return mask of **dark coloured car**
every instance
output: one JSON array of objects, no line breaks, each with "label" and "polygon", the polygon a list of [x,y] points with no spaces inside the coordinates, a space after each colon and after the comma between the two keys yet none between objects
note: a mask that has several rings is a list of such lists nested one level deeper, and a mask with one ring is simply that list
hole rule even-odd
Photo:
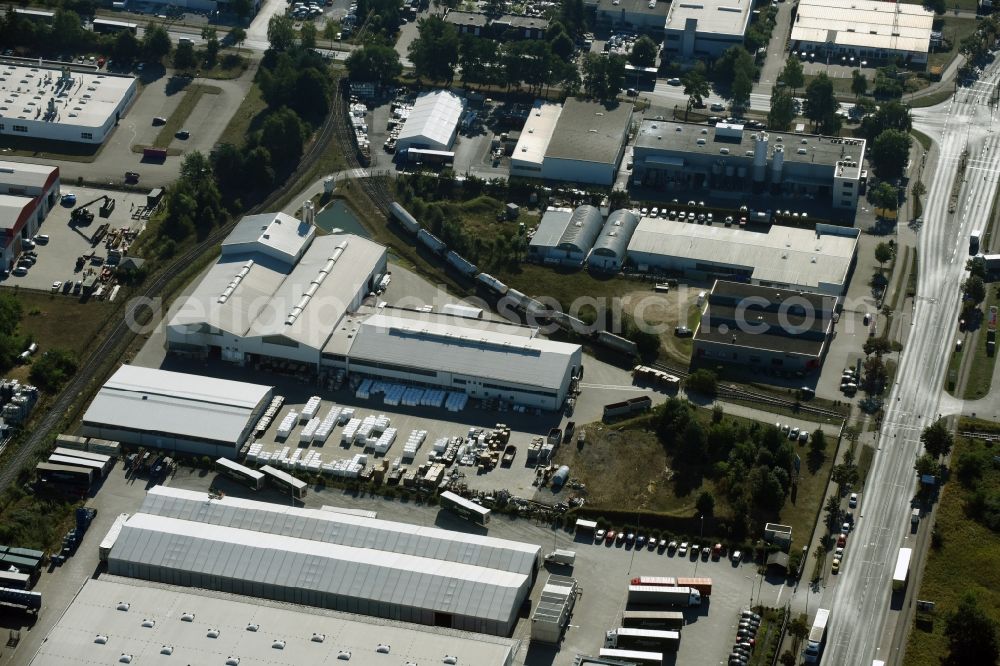
[{"label": "dark coloured car", "polygon": [[131,184],[139,183],[138,182],[140,178],[140,174],[132,171],[125,172],[125,182]]},{"label": "dark coloured car", "polygon": [[153,117],[152,122],[153,126],[161,126],[166,124],[166,118],[160,117]]},{"label": "dark coloured car", "polygon": [[179,139],[185,140],[189,138],[190,136],[190,132],[186,130],[181,130],[177,132],[176,131],[175,137]]}]

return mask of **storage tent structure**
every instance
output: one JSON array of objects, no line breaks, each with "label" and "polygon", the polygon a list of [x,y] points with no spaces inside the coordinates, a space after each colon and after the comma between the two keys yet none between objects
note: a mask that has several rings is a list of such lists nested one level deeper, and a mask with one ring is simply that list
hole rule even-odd
[{"label": "storage tent structure", "polygon": [[564,208],[551,209],[545,213],[529,244],[528,253],[529,258],[542,263],[580,266],[585,260],[601,230],[603,219],[599,209],[591,205],[581,205],[571,212]]},{"label": "storage tent structure", "polygon": [[[233,500],[206,500],[204,495],[172,496],[177,502],[151,499],[126,522],[108,558],[109,573],[164,583],[203,588],[413,622],[500,635],[510,635],[523,600],[529,595],[540,552],[538,547],[497,540],[464,546],[470,535],[435,530],[320,510],[295,509],[245,500],[238,504],[227,504]],[[146,510],[187,504],[189,509],[199,502],[208,505],[204,515],[181,518],[150,513]],[[221,513],[214,510],[213,504],[228,505]],[[515,568],[532,568],[527,574]]]},{"label": "storage tent structure", "polygon": [[458,126],[465,108],[464,99],[449,91],[439,90],[420,95],[411,109],[397,139],[396,146],[397,153],[402,153],[410,148],[428,149],[449,152],[456,137]]},{"label": "storage tent structure", "polygon": [[86,436],[110,439],[124,443],[196,455],[235,458],[272,396],[272,387],[128,365],[123,365],[101,388],[83,417],[82,433]]},{"label": "storage tent structure", "polygon": [[588,260],[588,266],[593,269],[608,272],[619,272],[624,265],[628,244],[639,223],[639,218],[632,210],[620,209],[610,214],[599,235]]}]

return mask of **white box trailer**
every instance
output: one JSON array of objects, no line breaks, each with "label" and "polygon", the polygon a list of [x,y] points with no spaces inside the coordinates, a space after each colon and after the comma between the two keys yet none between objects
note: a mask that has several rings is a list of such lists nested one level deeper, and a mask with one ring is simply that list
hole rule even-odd
[{"label": "white box trailer", "polygon": [[601,648],[599,655],[600,659],[609,659],[616,660],[623,663],[633,664],[636,666],[662,666],[663,662],[663,653],[642,651],[606,648]]},{"label": "white box trailer", "polygon": [[121,513],[115,520],[99,546],[99,556],[101,562],[107,562],[108,557],[118,538],[125,523],[129,517],[128,513]]},{"label": "white box trailer", "polygon": [[569,566],[573,566],[575,563],[576,552],[571,550],[563,549],[557,549],[545,556],[545,561],[552,564]]},{"label": "white box trailer", "polygon": [[597,522],[595,521],[578,518],[576,521],[576,529],[578,533],[583,532],[593,534],[597,529]]}]

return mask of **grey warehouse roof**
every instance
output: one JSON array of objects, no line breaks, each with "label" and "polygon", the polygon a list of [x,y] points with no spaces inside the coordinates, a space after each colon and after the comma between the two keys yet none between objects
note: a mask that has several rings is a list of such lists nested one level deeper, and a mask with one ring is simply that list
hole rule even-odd
[{"label": "grey warehouse roof", "polygon": [[639,222],[638,216],[630,210],[620,209],[610,214],[593,248],[593,254],[610,255],[620,258],[624,258],[628,244]]},{"label": "grey warehouse roof", "polygon": [[622,145],[631,119],[633,106],[629,103],[620,103],[612,105],[569,98],[565,103],[544,157],[588,162],[615,163]]},{"label": "grey warehouse roof", "polygon": [[[640,150],[703,154],[718,157],[724,148],[729,158],[743,158],[752,159],[758,140],[762,141],[766,138],[769,159],[774,150],[782,149],[784,162],[834,166],[841,160],[860,161],[865,151],[866,140],[744,129],[739,125],[721,124],[717,127],[681,122],[646,120],[641,124],[635,147]],[[729,137],[734,133],[739,137],[736,141]]]},{"label": "grey warehouse roof", "polygon": [[[276,590],[290,590],[296,598],[312,601],[316,605],[327,605],[331,597],[344,601],[358,599],[387,611],[392,606],[419,609],[509,623],[530,583],[527,575],[422,557],[335,544],[139,513],[128,518],[109,556],[109,572],[168,582],[187,579],[195,587],[208,578],[216,588],[225,591],[259,585],[263,596],[274,596]],[[279,592],[278,599],[290,596]]]},{"label": "grey warehouse roof", "polygon": [[[133,655],[134,663],[225,664],[228,657],[238,657],[240,666],[270,666],[296,663],[311,666],[330,666],[347,663],[337,657],[342,651],[351,653],[351,666],[383,666],[389,656],[376,652],[377,645],[390,645],[393,663],[441,664],[445,655],[457,656],[459,665],[506,666],[512,662],[516,641],[486,635],[430,628],[244,597],[142,582],[107,575],[87,581],[41,644],[30,665],[49,666],[56,664],[105,665],[119,660],[121,654]],[[95,641],[97,635],[108,637],[105,644]],[[117,610],[120,602],[128,604],[128,611]],[[219,633],[213,639],[206,634],[214,628]],[[172,648],[168,657],[163,652],[164,645]],[[283,641],[281,650],[275,649],[275,641]],[[151,626],[140,626],[146,619],[153,621]],[[253,624],[259,631],[247,630]]]},{"label": "grey warehouse roof", "polygon": [[580,356],[580,346],[536,337],[526,337],[519,327],[457,317],[445,317],[434,314],[392,310],[370,316],[361,323],[349,352],[351,363],[373,362],[428,369],[466,376],[497,380],[527,387],[538,387],[558,392],[569,368]]},{"label": "grey warehouse roof", "polygon": [[684,31],[687,20],[693,19],[697,21],[697,32],[703,34],[730,35],[743,35],[748,25],[752,2],[748,0],[675,0],[670,6],[664,29]]},{"label": "grey warehouse roof", "polygon": [[581,205],[569,214],[568,209],[558,208],[545,213],[531,241],[529,246],[572,249],[584,254],[590,250],[601,229],[603,219],[599,210],[591,205]]},{"label": "grey warehouse roof", "polygon": [[231,443],[237,442],[245,430],[254,410],[271,393],[271,387],[267,386],[127,365],[123,365],[101,388],[84,415],[83,422],[150,432],[158,431]]},{"label": "grey warehouse roof", "polygon": [[58,167],[0,160],[0,183],[10,186],[42,189],[51,175],[58,172]]},{"label": "grey warehouse roof", "polygon": [[315,230],[311,225],[281,212],[250,215],[243,217],[222,243],[222,256],[229,256],[262,253],[275,257],[286,266],[288,271],[308,245],[313,241]]},{"label": "grey warehouse roof", "polygon": [[429,558],[531,575],[540,554],[540,547],[536,545],[488,537],[316,509],[301,508],[230,497],[209,501],[204,493],[154,485],[149,491],[141,509],[142,513],[213,525],[257,531],[272,534],[405,555]]}]

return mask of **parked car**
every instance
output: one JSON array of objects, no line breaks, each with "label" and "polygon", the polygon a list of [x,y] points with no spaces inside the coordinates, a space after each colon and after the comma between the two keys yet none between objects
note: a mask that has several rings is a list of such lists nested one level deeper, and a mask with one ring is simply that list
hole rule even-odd
[{"label": "parked car", "polygon": [[712,559],[715,560],[719,560],[722,554],[723,548],[721,543],[716,543],[711,551]]},{"label": "parked car", "polygon": [[841,560],[836,558],[832,562],[832,574],[839,574]]},{"label": "parked car", "polygon": [[610,530],[605,534],[605,539],[606,543],[610,544],[614,542],[616,538],[617,534],[614,530]]},{"label": "parked car", "polygon": [[75,205],[77,199],[75,193],[64,193],[61,198],[61,204],[64,206],[70,206]]},{"label": "parked car", "polygon": [[839,547],[845,547],[847,539],[847,533],[841,533],[838,537],[836,544]]},{"label": "parked car", "polygon": [[139,183],[140,178],[140,173],[132,171],[127,171],[129,172],[125,172],[125,182],[131,184]]},{"label": "parked car", "polygon": [[153,117],[152,121],[152,125],[155,126],[160,126],[165,125],[167,121],[166,118],[162,117]]},{"label": "parked car", "polygon": [[679,547],[677,551],[678,555],[685,556],[687,553],[689,545],[688,542],[682,542]]},{"label": "parked car", "polygon": [[[678,548],[678,542],[671,540],[667,546],[667,550],[669,555],[673,555],[677,552]],[[686,548],[686,543],[685,546]]]},{"label": "parked car", "polygon": [[676,77],[675,77],[667,79],[667,83],[672,86],[680,86],[681,84],[681,79]]},{"label": "parked car", "polygon": [[190,137],[190,132],[182,129],[175,133],[175,136],[177,139],[186,140]]},{"label": "parked car", "polygon": [[731,560],[735,563],[739,564],[742,559],[742,552],[739,550],[735,550],[731,556]]},{"label": "parked car", "polygon": [[47,234],[37,234],[33,239],[35,243],[40,244],[46,244],[49,242],[50,238]]},{"label": "parked car", "polygon": [[606,533],[607,532],[603,529],[598,529],[595,533],[595,540],[596,542],[600,542],[604,540]]},{"label": "parked car", "polygon": [[856,508],[858,504],[858,493],[851,493],[848,504],[849,508]]},{"label": "parked car", "polygon": [[62,281],[54,281],[52,285],[51,290],[53,293],[58,292],[62,285]]},{"label": "parked car", "polygon": [[13,275],[18,276],[24,276],[28,274],[28,269],[22,266],[17,266],[12,271]]},{"label": "parked car", "polygon": [[701,560],[706,561],[710,558],[712,551],[712,547],[706,546],[701,549]]}]

